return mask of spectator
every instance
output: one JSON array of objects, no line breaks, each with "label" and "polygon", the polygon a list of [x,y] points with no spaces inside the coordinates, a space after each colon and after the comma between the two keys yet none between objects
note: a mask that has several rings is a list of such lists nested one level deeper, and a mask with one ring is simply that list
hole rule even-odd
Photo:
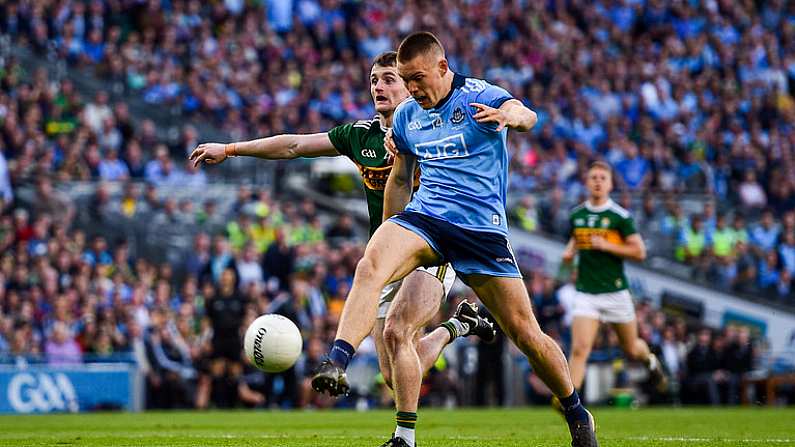
[{"label": "spectator", "polygon": [[743,182],[739,186],[738,191],[741,203],[741,205],[747,209],[760,209],[767,205],[767,198],[764,190],[757,180],[755,171],[749,169],[745,174]]},{"label": "spectator", "polygon": [[242,349],[240,331],[245,313],[247,302],[238,292],[236,285],[238,281],[234,268],[225,268],[220,278],[218,295],[207,302],[207,316],[212,327],[212,345],[210,357],[209,377],[204,376],[199,386],[200,394],[197,398],[197,406],[202,409],[206,406],[209,396],[213,396],[212,401],[221,408],[234,407],[237,400],[238,390],[238,380],[242,372],[241,353]]},{"label": "spectator", "polygon": [[209,260],[204,266],[200,275],[200,281],[205,281],[209,280],[216,284],[220,281],[222,273],[228,269],[236,269],[235,261],[229,249],[228,241],[224,237],[219,235],[214,237],[213,244],[213,252]]},{"label": "spectator", "polygon": [[261,265],[256,255],[256,249],[253,242],[247,243],[242,251],[242,255],[236,262],[238,276],[240,279],[240,289],[246,289],[250,283],[251,284],[261,285],[264,281],[264,277]]},{"label": "spectator", "polygon": [[705,268],[706,253],[705,249],[710,243],[706,232],[704,228],[702,219],[700,215],[696,215],[691,218],[690,226],[682,230],[679,238],[676,255],[678,260],[688,263],[698,269]]},{"label": "spectator", "polygon": [[651,180],[651,167],[648,161],[639,154],[637,147],[634,143],[626,142],[624,146],[624,158],[616,164],[616,170],[618,173],[619,184],[628,189],[633,191],[646,189]]},{"label": "spectator", "polygon": [[281,229],[277,229],[275,233],[275,240],[270,246],[266,252],[263,259],[263,268],[268,278],[274,278],[278,280],[279,288],[283,291],[288,285],[289,275],[293,272],[295,260],[295,250],[287,245],[284,233]]},{"label": "spectator", "polygon": [[74,338],[66,324],[60,321],[58,321],[53,324],[51,336],[47,342],[45,348],[45,353],[48,363],[52,365],[65,365],[78,363],[82,363],[82,352],[80,347]]},{"label": "spectator", "polygon": [[129,177],[129,171],[126,164],[118,158],[117,152],[114,148],[108,151],[106,158],[102,159],[99,164],[99,176],[102,181],[116,181],[127,180]]},{"label": "spectator", "polygon": [[763,211],[759,224],[752,228],[749,234],[749,240],[754,251],[759,255],[774,249],[779,238],[780,230],[779,226],[776,224],[772,210],[767,209]]},{"label": "spectator", "polygon": [[204,266],[208,264],[210,259],[210,236],[206,233],[202,232],[197,234],[194,238],[193,250],[188,255],[185,262],[185,269],[188,275],[192,277],[198,278]]},{"label": "spectator", "polygon": [[737,233],[727,225],[727,217],[723,214],[719,214],[716,219],[715,226],[708,238],[711,243],[711,253],[718,258],[719,262],[735,256],[735,248],[737,241]]},{"label": "spectator", "polygon": [[791,232],[787,232],[783,234],[783,239],[778,249],[778,254],[784,271],[788,273],[791,278],[795,273],[795,233]]},{"label": "spectator", "polygon": [[51,179],[42,176],[37,182],[36,195],[31,207],[35,216],[46,214],[53,217],[57,221],[67,223],[71,223],[75,211],[74,206],[61,194],[54,190]]},{"label": "spectator", "polygon": [[8,167],[8,163],[5,155],[4,150],[0,150],[0,211],[5,210],[11,203],[13,199],[13,192]]},{"label": "spectator", "polygon": [[535,205],[535,199],[532,195],[527,195],[522,198],[521,203],[513,209],[513,215],[517,224],[524,230],[528,232],[533,232],[537,230],[539,225],[538,211]]},{"label": "spectator", "polygon": [[720,396],[718,386],[718,382],[721,376],[719,372],[719,364],[720,360],[713,348],[713,336],[709,329],[702,329],[698,334],[695,345],[691,349],[687,356],[687,369],[688,379],[686,385],[688,391],[693,394],[698,395],[702,395],[706,391],[706,402],[712,405],[716,405],[720,404]]},{"label": "spectator", "polygon": [[348,214],[342,214],[331,228],[330,227],[326,234],[326,238],[330,240],[339,239],[351,239],[355,237],[355,234],[353,218]]},{"label": "spectator", "polygon": [[773,296],[777,295],[777,290],[779,283],[780,277],[778,269],[778,256],[776,251],[770,249],[759,262],[758,270],[758,286],[766,296]]}]

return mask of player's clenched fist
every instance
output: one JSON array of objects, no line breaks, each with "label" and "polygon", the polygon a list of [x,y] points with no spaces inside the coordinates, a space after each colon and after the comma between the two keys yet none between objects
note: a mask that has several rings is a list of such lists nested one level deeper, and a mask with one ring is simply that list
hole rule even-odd
[{"label": "player's clenched fist", "polygon": [[222,162],[227,158],[226,149],[227,145],[218,143],[202,143],[190,154],[189,159],[194,161],[194,166],[198,166],[200,163],[204,162],[208,164],[217,164]]},{"label": "player's clenched fist", "polygon": [[389,154],[389,158],[392,159],[399,154],[393,138],[393,133],[391,128],[387,130],[384,139],[384,146]]}]

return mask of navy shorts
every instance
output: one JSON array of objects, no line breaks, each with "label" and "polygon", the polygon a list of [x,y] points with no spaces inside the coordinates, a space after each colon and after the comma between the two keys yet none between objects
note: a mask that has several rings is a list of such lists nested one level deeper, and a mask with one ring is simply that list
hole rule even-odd
[{"label": "navy shorts", "polygon": [[408,212],[404,211],[394,216],[389,220],[411,231],[424,239],[437,254],[442,258],[441,263],[450,263],[455,271],[460,275],[480,274],[489,276],[508,277],[522,277],[508,240],[506,236],[497,233],[468,230],[445,221],[416,212]]}]

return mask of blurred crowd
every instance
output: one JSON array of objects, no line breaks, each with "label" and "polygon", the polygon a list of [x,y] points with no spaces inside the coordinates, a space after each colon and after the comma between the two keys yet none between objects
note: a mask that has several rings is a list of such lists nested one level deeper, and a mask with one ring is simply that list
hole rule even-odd
[{"label": "blurred crowd", "polygon": [[326,129],[339,122],[367,118],[374,115],[366,79],[372,57],[385,50],[394,49],[401,37],[419,28],[437,33],[445,44],[452,69],[502,85],[538,112],[540,121],[531,137],[512,133],[514,191],[558,185],[574,196],[581,189],[577,166],[598,155],[616,166],[618,181],[630,191],[704,191],[753,211],[792,195],[794,174],[795,123],[795,5],[784,0],[679,2],[655,0],[619,0],[551,2],[524,1],[396,0],[365,2],[354,0],[281,0],[202,2],[197,0],[13,1],[0,6],[0,29],[15,40],[43,50],[54,49],[61,58],[110,79],[154,106],[175,105],[187,114],[202,114],[238,137]]},{"label": "blurred crowd", "polygon": [[[636,201],[627,191],[616,195],[616,201],[632,213],[638,232],[644,237],[651,256],[662,256],[688,265],[690,278],[731,293],[762,298],[791,306],[795,304],[795,291],[793,279],[795,275],[795,208],[782,208],[766,207],[754,215],[745,214],[739,207],[730,209],[711,200],[706,200],[690,213],[673,195],[656,196],[646,193]],[[510,212],[516,225],[530,232],[540,231],[563,238],[569,238],[569,208],[564,201],[562,191],[557,189],[541,199],[529,194],[518,201]],[[795,194],[787,200],[795,201]]]},{"label": "blurred crowd", "polygon": [[[443,39],[453,70],[501,84],[539,113],[539,124],[531,134],[510,133],[512,196],[539,190],[551,191],[538,203],[528,194],[513,211],[522,228],[555,234],[565,228],[572,199],[583,197],[581,175],[588,160],[599,157],[613,164],[621,204],[632,211],[652,249],[689,265],[694,275],[725,289],[793,302],[792,281],[795,265],[795,3],[782,0],[681,2],[622,0],[550,2],[514,1],[402,1],[282,0],[203,2],[196,0],[13,0],[0,3],[0,31],[15,45],[24,45],[115,83],[114,91],[217,124],[235,139],[287,132],[318,132],[341,122],[371,117],[374,112],[366,86],[370,60],[413,30],[431,30]],[[197,130],[186,125],[177,143],[166,147],[153,120],[132,116],[123,99],[102,91],[85,98],[69,79],[50,79],[45,71],[28,72],[13,56],[0,59],[0,354],[14,358],[38,354],[53,365],[114,357],[129,352],[145,370],[149,406],[329,406],[308,390],[307,377],[331,340],[363,242],[350,216],[324,217],[309,201],[293,201],[243,189],[230,209],[218,210],[214,201],[176,200],[163,190],[206,185],[206,174],[181,161],[198,142]],[[738,376],[749,369],[750,334],[739,328],[712,334],[640,306],[641,334],[658,349],[683,389],[707,389],[703,402],[736,402]],[[99,218],[106,207],[160,227],[188,222],[197,229],[192,254],[176,264],[133,255],[129,242],[77,229],[75,204],[57,190],[60,181],[101,181],[88,214]],[[423,387],[423,397],[439,404],[499,402],[502,376],[489,367],[504,354],[505,345],[481,346],[460,339],[451,345]],[[255,316],[268,311],[289,315],[305,333],[305,353],[295,369],[281,375],[263,375],[240,360],[239,331]],[[565,296],[572,286],[532,272],[527,277],[543,324],[566,346],[567,329]],[[124,183],[122,197],[110,199],[105,182],[146,181],[143,198],[134,183]],[[679,198],[683,192],[709,197],[699,210],[685,210]],[[465,396],[467,380],[490,384],[494,395]],[[544,393],[536,377],[527,375],[528,396]],[[362,370],[372,369],[372,351],[365,346],[360,355]],[[605,352],[616,346],[608,332],[600,344]],[[23,186],[32,188],[32,196],[23,201],[16,195]]]},{"label": "blurred crowd", "polygon": [[[58,182],[83,181],[143,181],[158,186],[201,186],[207,183],[206,174],[194,167],[183,156],[184,148],[179,155],[180,162],[174,162],[174,152],[180,152],[179,148],[166,146],[158,136],[154,122],[146,118],[135,125],[126,104],[122,101],[111,103],[108,93],[100,90],[91,100],[84,99],[70,80],[55,81],[49,78],[45,69],[30,73],[14,58],[0,59],[0,153],[0,199],[5,207],[13,201],[12,185],[34,184],[37,179],[46,177]],[[197,137],[194,128],[187,126],[178,145],[194,147]]]},{"label": "blurred crowd", "polygon": [[[381,51],[393,49],[403,35],[420,28],[436,32],[446,45],[452,68],[502,85],[538,112],[540,121],[531,135],[510,133],[512,164],[510,186],[514,194],[535,190],[552,190],[548,210],[527,226],[545,228],[561,219],[554,214],[582,195],[582,166],[597,156],[614,165],[617,186],[631,195],[652,226],[648,232],[677,247],[666,255],[692,266],[695,278],[707,278],[725,289],[792,301],[792,276],[795,266],[790,213],[795,209],[795,99],[795,6],[783,0],[753,1],[666,2],[658,0],[622,0],[553,2],[444,0],[442,7],[431,1],[282,0],[203,2],[196,0],[12,1],[0,5],[0,29],[16,43],[52,54],[115,83],[118,91],[143,98],[154,107],[177,107],[183,114],[205,117],[238,138],[289,132],[316,132],[342,122],[371,117],[374,112],[365,84],[370,60]],[[168,159],[168,149],[180,161],[197,143],[196,129],[186,127],[178,144],[168,148],[157,141],[155,124],[147,119],[135,130],[123,101],[113,103],[104,91],[85,103],[69,81],[49,82],[44,73],[25,74],[12,59],[3,69],[4,146],[0,182],[4,202],[10,198],[7,176],[26,177],[42,171],[56,173],[60,179],[145,180],[162,184],[205,183],[204,173]],[[676,197],[683,192],[705,194],[721,206],[708,212],[678,211]],[[733,232],[718,227],[718,215]]]},{"label": "blurred crowd", "polygon": [[[195,236],[192,250],[180,265],[154,263],[145,257],[133,256],[126,240],[111,240],[70,227],[75,212],[68,207],[56,218],[57,203],[67,204],[45,179],[40,182],[32,205],[20,206],[0,219],[0,357],[10,362],[43,361],[55,366],[100,361],[137,361],[146,377],[147,401],[150,408],[264,406],[295,407],[335,405],[309,390],[309,377],[334,337],[339,317],[352,281],[353,270],[364,249],[362,232],[348,215],[333,216],[318,211],[312,201],[278,200],[242,187],[227,213],[214,222],[194,216],[207,224]],[[691,388],[710,391],[697,401],[737,403],[741,376],[757,366],[750,330],[732,327],[716,333],[714,339],[695,322],[672,318],[642,302],[638,308],[640,333],[661,356],[685,396],[693,396]],[[505,404],[507,385],[504,379],[505,355],[512,356],[522,366],[528,400],[538,402],[549,394],[503,337],[494,345],[478,344],[476,340],[458,339],[448,347],[427,378],[422,393],[424,402],[438,405]],[[283,374],[265,374],[252,368],[241,353],[241,334],[253,319],[264,313],[279,313],[293,320],[303,330],[305,351],[297,365]],[[526,279],[541,326],[566,349],[568,343],[573,282],[558,281],[538,271],[529,271]],[[391,394],[375,377],[377,369],[372,342],[364,342],[352,367],[353,397],[342,405],[389,405]],[[606,331],[599,339],[595,360],[604,362],[622,358],[614,335]],[[461,299],[475,299],[460,284],[431,326],[438,324]],[[165,198],[150,193],[146,204],[160,209],[153,219],[165,214]],[[120,208],[123,194],[113,199]]]}]

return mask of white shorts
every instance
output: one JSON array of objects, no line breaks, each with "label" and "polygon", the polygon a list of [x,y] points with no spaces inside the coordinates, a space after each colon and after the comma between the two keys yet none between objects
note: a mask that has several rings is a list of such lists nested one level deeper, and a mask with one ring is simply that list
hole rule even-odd
[{"label": "white shorts", "polygon": [[[444,265],[433,267],[421,267],[416,269],[416,271],[421,271],[436,277],[442,283],[443,289],[443,295],[440,300],[440,304],[444,301],[452,288],[456,278],[456,274],[454,270],[448,263]],[[383,288],[379,301],[377,318],[382,319],[386,318],[387,313],[392,302],[397,295],[403,280],[399,280],[389,284]]]},{"label": "white shorts", "polygon": [[625,289],[620,291],[607,293],[593,294],[577,291],[574,298],[574,302],[572,312],[573,317],[584,317],[598,320],[608,323],[625,323],[633,321],[636,317],[633,300],[629,290]]}]

